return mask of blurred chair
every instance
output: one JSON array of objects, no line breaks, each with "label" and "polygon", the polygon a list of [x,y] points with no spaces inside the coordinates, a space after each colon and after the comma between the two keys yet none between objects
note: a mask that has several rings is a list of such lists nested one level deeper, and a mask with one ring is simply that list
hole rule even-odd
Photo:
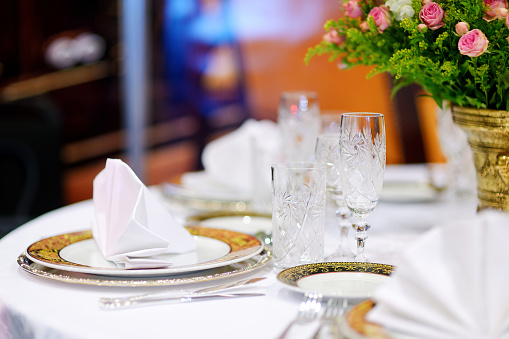
[{"label": "blurred chair", "polygon": [[62,166],[60,158],[61,141],[60,136],[61,126],[59,113],[45,98],[40,97],[11,103],[0,104],[0,184],[2,188],[0,198],[0,238],[18,226],[41,214],[61,206],[62,202]]}]

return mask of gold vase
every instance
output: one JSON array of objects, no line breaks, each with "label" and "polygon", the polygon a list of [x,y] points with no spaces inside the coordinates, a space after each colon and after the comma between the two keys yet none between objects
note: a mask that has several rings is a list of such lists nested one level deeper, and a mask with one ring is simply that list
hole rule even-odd
[{"label": "gold vase", "polygon": [[469,145],[472,148],[477,175],[478,206],[478,210],[493,208],[509,212],[509,112],[500,110],[480,109],[456,106],[452,106],[452,111],[454,122],[466,133]]}]

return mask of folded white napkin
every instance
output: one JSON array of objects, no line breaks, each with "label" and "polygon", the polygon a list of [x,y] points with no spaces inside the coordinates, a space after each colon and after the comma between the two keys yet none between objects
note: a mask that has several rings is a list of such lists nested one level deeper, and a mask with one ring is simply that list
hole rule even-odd
[{"label": "folded white napkin", "polygon": [[483,211],[477,215],[475,219],[458,221],[435,228],[426,234],[406,251],[394,275],[393,279],[376,292],[374,298],[376,305],[368,314],[367,319],[383,325],[386,329],[420,338],[444,339],[449,338],[474,339],[509,338],[509,247],[507,242],[509,238],[509,214],[495,211]]},{"label": "folded white napkin", "polygon": [[95,218],[92,229],[94,238],[100,250],[105,258],[116,263],[120,267],[128,269],[137,268],[169,267],[172,263],[160,258],[151,257],[159,254],[168,253],[184,253],[195,249],[196,245],[193,238],[158,201],[130,168],[127,164],[117,159],[107,159],[105,168],[95,178],[93,184],[93,199],[95,214]]},{"label": "folded white napkin", "polygon": [[251,119],[245,122],[236,130],[207,144],[202,155],[202,160],[204,167],[204,173],[186,173],[181,179],[183,185],[191,188],[212,189],[220,189],[231,192],[233,195],[251,198],[255,194],[270,195],[271,186],[271,175],[270,168],[272,164],[280,160],[279,134],[277,124],[268,120],[258,121]]}]

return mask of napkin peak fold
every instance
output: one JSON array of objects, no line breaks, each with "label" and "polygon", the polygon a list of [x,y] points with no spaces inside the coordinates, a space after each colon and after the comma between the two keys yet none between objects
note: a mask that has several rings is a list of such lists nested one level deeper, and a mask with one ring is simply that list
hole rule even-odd
[{"label": "napkin peak fold", "polygon": [[105,258],[116,263],[120,267],[128,269],[137,268],[150,268],[170,266],[172,263],[164,259],[152,257],[167,253],[182,253],[195,250],[196,246],[194,239],[189,233],[153,195],[127,164],[118,159],[107,159],[105,168],[95,177],[93,184],[93,198],[95,218],[92,227],[93,236],[101,252]]}]

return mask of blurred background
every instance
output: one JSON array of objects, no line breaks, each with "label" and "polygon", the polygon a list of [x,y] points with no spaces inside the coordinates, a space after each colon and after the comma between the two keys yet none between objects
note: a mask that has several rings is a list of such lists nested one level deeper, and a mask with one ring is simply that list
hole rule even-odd
[{"label": "blurred background", "polygon": [[[321,110],[371,111],[384,113],[387,117],[387,164],[434,162],[444,161],[435,133],[435,104],[429,99],[419,97],[421,90],[415,87],[404,88],[393,100],[390,96],[393,80],[385,74],[366,80],[369,69],[361,67],[350,70],[340,70],[325,57],[313,59],[307,67],[303,61],[307,48],[321,41],[324,21],[341,16],[338,0],[154,0],[144,2],[140,0],[5,0],[0,3],[0,173],[1,186],[0,223],[4,229],[15,226],[47,211],[92,197],[92,181],[104,166],[106,157],[121,158],[136,168],[145,184],[150,185],[176,179],[182,172],[201,170],[200,153],[208,142],[235,129],[248,118],[276,120],[280,92],[291,90],[312,90],[319,93]],[[129,125],[132,114],[141,116],[141,154],[136,165],[130,157],[129,141],[132,136]],[[126,58],[141,60],[142,78],[129,93],[125,80],[128,74],[138,71],[136,63],[126,63]],[[143,110],[128,113],[132,92],[144,94]],[[132,40],[132,36],[143,32],[143,41]],[[133,5],[143,5],[140,12]],[[136,59],[137,53],[145,58]]]}]

